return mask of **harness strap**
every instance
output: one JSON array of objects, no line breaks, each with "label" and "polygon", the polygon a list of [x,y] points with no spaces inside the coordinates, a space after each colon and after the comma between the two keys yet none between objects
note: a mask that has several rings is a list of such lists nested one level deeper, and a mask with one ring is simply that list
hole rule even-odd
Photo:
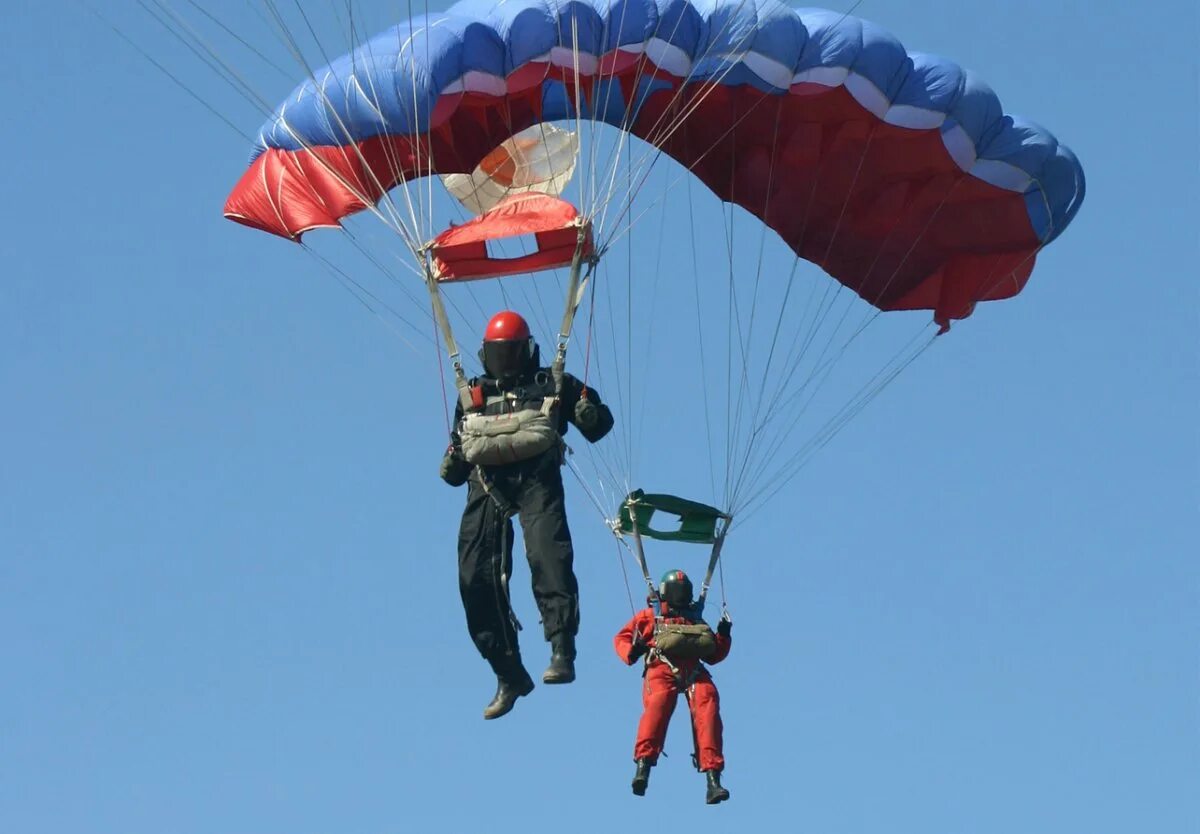
[{"label": "harness strap", "polygon": [[[507,572],[501,571],[500,583],[507,610],[508,617],[515,631],[520,632],[523,628],[512,606],[509,585],[509,577]],[[501,529],[500,546],[500,556],[501,562],[508,545],[508,527],[502,520],[499,524]]]},{"label": "harness strap", "polygon": [[494,503],[505,521],[517,515],[517,510],[511,502],[492,485],[480,465],[474,466],[474,472],[477,477],[481,487]]},{"label": "harness strap", "polygon": [[703,667],[702,661],[698,660],[689,674],[685,678],[681,669],[656,647],[652,647],[646,655],[644,663],[647,670],[655,660],[666,665],[686,695],[694,686],[700,672]]},{"label": "harness strap", "polygon": [[[493,572],[500,575],[496,582],[497,596],[497,606],[501,615],[507,617],[517,633],[524,630],[512,607],[508,574],[502,568],[507,546],[508,527],[506,523],[516,512],[512,504],[491,485],[480,467],[476,465],[475,472],[481,487],[493,502],[500,514],[495,524],[499,531],[498,548],[494,556]],[[509,652],[513,651],[513,646],[508,645]]]}]

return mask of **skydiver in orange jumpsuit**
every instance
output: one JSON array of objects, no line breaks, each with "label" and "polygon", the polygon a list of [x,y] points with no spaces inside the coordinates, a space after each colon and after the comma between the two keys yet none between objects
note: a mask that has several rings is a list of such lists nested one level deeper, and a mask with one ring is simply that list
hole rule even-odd
[{"label": "skydiver in orange jumpsuit", "polygon": [[632,784],[633,794],[643,796],[648,785],[649,774],[663,748],[670,719],[680,694],[684,694],[691,713],[695,749],[693,760],[698,769],[706,774],[707,784],[706,802],[714,805],[729,798],[729,791],[721,786],[720,775],[724,766],[719,694],[704,663],[714,664],[726,659],[731,647],[731,621],[726,615],[719,621],[716,633],[709,638],[716,645],[699,657],[684,656],[693,653],[683,649],[664,651],[657,644],[662,640],[664,626],[705,625],[694,611],[692,583],[681,570],[671,570],[663,576],[659,589],[658,613],[653,605],[638,612],[613,639],[616,653],[629,666],[645,655],[643,694],[644,711],[639,723],[634,751],[636,771]]}]

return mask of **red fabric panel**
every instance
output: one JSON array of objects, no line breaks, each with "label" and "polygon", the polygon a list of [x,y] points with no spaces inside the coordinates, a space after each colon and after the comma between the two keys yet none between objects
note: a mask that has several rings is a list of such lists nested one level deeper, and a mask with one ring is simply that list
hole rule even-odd
[{"label": "red fabric panel", "polygon": [[224,210],[225,216],[245,225],[298,241],[304,232],[314,228],[339,226],[342,218],[374,204],[403,177],[415,171],[418,160],[411,142],[401,137],[379,137],[345,147],[316,147],[295,152],[269,149],[258,157],[241,178],[227,199]]},{"label": "red fabric panel", "polygon": [[441,233],[433,240],[437,248],[449,247],[471,242],[491,240],[562,229],[573,225],[579,213],[572,204],[562,199],[539,193],[522,193],[508,196],[486,213]]},{"label": "red fabric panel", "polygon": [[1000,300],[1013,297],[1023,289],[1031,274],[1036,258],[1036,249],[992,255],[961,255],[952,259],[943,267],[917,286],[907,295],[896,300],[890,309],[899,310],[933,309],[936,323],[947,331],[951,320],[967,318],[972,312],[977,301]]},{"label": "red fabric panel", "polygon": [[[548,195],[531,193],[508,196],[488,212],[459,226],[452,227],[434,239],[431,249],[437,279],[442,282],[462,281],[533,272],[569,265],[573,260],[578,242],[578,212],[569,202]],[[486,242],[533,234],[537,242],[537,251],[513,258],[495,258],[488,255]],[[585,256],[592,252],[592,242],[589,228],[583,252]]]}]

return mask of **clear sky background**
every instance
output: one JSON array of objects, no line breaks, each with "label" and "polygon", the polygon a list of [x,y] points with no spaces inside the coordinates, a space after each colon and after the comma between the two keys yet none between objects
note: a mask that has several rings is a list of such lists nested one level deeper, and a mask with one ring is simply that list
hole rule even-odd
[{"label": "clear sky background", "polygon": [[[1070,230],[1043,253],[1028,289],[1012,302],[984,306],[913,366],[731,541],[726,576],[736,646],[716,673],[725,712],[730,803],[705,807],[682,708],[644,800],[628,793],[641,680],[609,648],[630,609],[611,538],[568,478],[584,610],[577,683],[538,689],[500,722],[479,719],[494,683],[465,634],[453,551],[463,496],[435,479],[444,433],[435,361],[409,349],[298,249],[222,220],[219,207],[246,163],[247,144],[77,3],[11,3],[0,31],[5,128],[0,134],[5,253],[0,306],[0,829],[9,833],[286,834],[461,830],[606,832],[641,825],[850,833],[1193,832],[1200,830],[1197,649],[1200,578],[1200,424],[1197,13],[1193,3],[865,1],[855,13],[884,25],[910,47],[951,56],[989,80],[1009,110],[1045,124],[1078,153],[1088,175],[1089,197]],[[128,3],[103,6],[119,26],[249,134],[262,120]],[[521,556],[512,584],[531,671],[546,662]],[[368,29],[408,17],[403,4],[357,2]],[[233,26],[259,24],[251,6],[229,1],[208,6]],[[245,64],[263,94],[277,100],[292,83]],[[644,455],[642,470],[668,480],[673,463]],[[667,426],[685,410],[677,404],[646,415]]]}]

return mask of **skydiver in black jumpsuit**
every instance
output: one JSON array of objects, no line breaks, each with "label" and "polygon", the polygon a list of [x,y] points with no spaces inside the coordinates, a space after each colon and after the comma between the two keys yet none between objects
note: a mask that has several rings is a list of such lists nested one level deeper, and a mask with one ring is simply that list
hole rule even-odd
[{"label": "skydiver in black jumpsuit", "polygon": [[[551,662],[543,675],[543,683],[558,684],[574,681],[575,638],[579,623],[578,585],[573,570],[573,548],[566,516],[562,478],[563,446],[561,439],[570,421],[589,442],[597,442],[611,430],[614,417],[595,392],[564,372],[556,406],[549,415],[557,434],[551,446],[526,458],[498,465],[473,465],[464,458],[462,433],[464,409],[459,403],[450,445],[441,464],[440,476],[452,486],[469,485],[458,541],[460,591],[472,641],[498,677],[496,696],[483,711],[486,720],[509,713],[518,698],[529,693],[535,685],[521,661],[517,635],[518,624],[509,604],[508,583],[512,565],[513,515],[520,516],[533,589],[546,639],[552,646]],[[465,413],[490,415],[540,411],[546,399],[556,393],[550,370],[541,366],[540,353],[522,316],[508,310],[493,317],[487,328],[481,353],[486,375],[471,381],[474,406]]]}]

